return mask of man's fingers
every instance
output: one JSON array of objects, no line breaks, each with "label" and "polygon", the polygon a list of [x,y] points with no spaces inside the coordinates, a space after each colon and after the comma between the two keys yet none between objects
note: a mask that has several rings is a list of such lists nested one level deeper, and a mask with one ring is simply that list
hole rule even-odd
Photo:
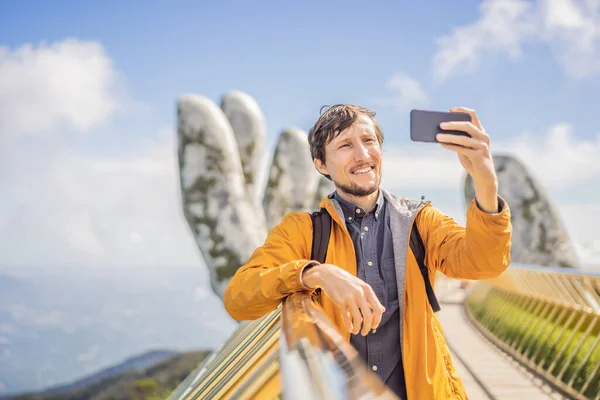
[{"label": "man's fingers", "polygon": [[372,314],[373,318],[372,321],[371,329],[376,329],[381,321],[382,315],[385,311],[385,308],[380,302],[373,290],[369,287],[366,291],[366,298],[373,310]]},{"label": "man's fingers", "polygon": [[360,332],[361,327],[361,323],[363,319],[360,311],[357,305],[356,304],[352,304],[348,307],[352,317],[352,325],[353,323],[352,333],[356,335]]},{"label": "man's fingers", "polygon": [[373,314],[373,320],[372,324],[371,329],[377,329],[382,319],[382,315],[385,309],[383,307],[382,309],[374,311]]},{"label": "man's fingers", "polygon": [[375,293],[371,287],[365,292],[368,303],[369,302],[373,310],[374,318],[378,318],[377,323],[378,324],[374,324],[373,329],[377,328],[378,325],[381,319],[381,315],[385,312],[385,307],[381,303]]},{"label": "man's fingers", "polygon": [[359,304],[363,319],[362,322],[362,327],[361,333],[364,337],[368,334],[371,329],[373,317],[373,313],[368,303],[363,296]]},{"label": "man's fingers", "polygon": [[475,110],[469,108],[463,107],[454,107],[450,109],[450,112],[457,113],[464,113],[468,114],[471,118],[471,122],[477,127],[483,131],[483,128],[477,115],[475,111]]},{"label": "man's fingers", "polygon": [[466,136],[440,133],[436,137],[437,140],[442,143],[453,144],[459,145],[468,148],[474,149],[478,148],[481,144],[475,140]]},{"label": "man's fingers", "polygon": [[345,325],[346,325],[348,331],[351,332],[352,332],[353,328],[352,325],[350,312],[347,310],[343,310],[341,314]]},{"label": "man's fingers", "polygon": [[467,158],[472,157],[475,150],[458,145],[451,144],[441,143],[441,146],[447,149],[454,151],[459,154],[466,156]]},{"label": "man's fingers", "polygon": [[[456,130],[465,132],[469,134],[472,138],[477,140],[488,144],[490,143],[489,136],[481,129],[475,124],[471,122],[465,121],[449,121],[440,123],[440,128],[443,130]],[[461,136],[459,135],[453,135],[456,136]]]}]

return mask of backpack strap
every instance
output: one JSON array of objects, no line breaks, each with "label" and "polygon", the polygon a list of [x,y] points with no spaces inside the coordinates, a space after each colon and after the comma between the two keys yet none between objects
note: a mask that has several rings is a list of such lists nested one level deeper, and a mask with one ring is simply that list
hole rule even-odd
[{"label": "backpack strap", "polygon": [[316,211],[310,214],[313,226],[313,235],[311,259],[323,263],[325,262],[330,237],[332,221],[330,216],[326,209],[321,208],[320,211]]},{"label": "backpack strap", "polygon": [[415,221],[411,234],[410,241],[410,247],[417,261],[424,281],[428,300],[434,312],[438,312],[441,308],[433,290],[429,277],[429,273],[424,261],[425,257],[425,248]]}]

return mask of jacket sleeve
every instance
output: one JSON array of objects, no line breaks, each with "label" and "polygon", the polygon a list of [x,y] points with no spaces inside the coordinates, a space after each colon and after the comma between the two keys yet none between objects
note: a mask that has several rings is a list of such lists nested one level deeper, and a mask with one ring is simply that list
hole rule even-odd
[{"label": "jacket sleeve", "polygon": [[257,248],[250,257],[246,264],[240,267],[228,284],[224,293],[224,305],[228,313],[236,320],[250,320],[257,319],[276,309],[284,297],[298,291],[312,291],[301,281],[301,275],[304,268],[317,262],[309,260],[312,243],[312,224],[308,213],[291,212],[286,214],[280,223],[271,229],[263,245]]},{"label": "jacket sleeve", "polygon": [[489,214],[480,209],[475,199],[470,204],[467,210],[466,221],[466,227],[460,226],[456,221],[432,206],[426,206],[417,218],[417,225],[426,249],[426,262],[428,267],[437,269],[450,278],[478,280],[492,278],[501,274],[509,265],[511,244],[512,229],[509,206],[499,195],[499,213]]}]

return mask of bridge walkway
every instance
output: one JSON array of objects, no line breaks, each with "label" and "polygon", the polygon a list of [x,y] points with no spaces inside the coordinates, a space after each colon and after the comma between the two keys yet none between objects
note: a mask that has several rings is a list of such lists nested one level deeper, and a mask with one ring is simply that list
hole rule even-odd
[{"label": "bridge walkway", "polygon": [[436,283],[436,292],[442,307],[439,315],[454,363],[466,387],[467,392],[471,400],[515,400],[520,399],[533,400],[568,399],[556,392],[542,380],[534,376],[518,363],[483,336],[469,320],[466,314],[462,303],[465,293],[458,281],[445,279]]}]

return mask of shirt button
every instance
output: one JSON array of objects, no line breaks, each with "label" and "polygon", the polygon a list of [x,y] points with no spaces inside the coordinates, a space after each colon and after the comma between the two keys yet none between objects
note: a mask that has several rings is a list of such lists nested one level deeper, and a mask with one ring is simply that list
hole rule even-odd
[{"label": "shirt button", "polygon": [[367,264],[368,266],[372,266],[372,262],[370,261],[368,261]]},{"label": "shirt button", "polygon": [[374,370],[372,371],[377,371],[378,367],[375,365],[373,365],[372,369]]},{"label": "shirt button", "polygon": [[353,218],[352,217],[348,217],[348,219],[350,222]]},{"label": "shirt button", "polygon": [[368,231],[368,227],[364,227],[364,230],[367,231]]},{"label": "shirt button", "polygon": [[359,214],[361,213],[361,210],[360,209],[356,209],[356,213]]}]

